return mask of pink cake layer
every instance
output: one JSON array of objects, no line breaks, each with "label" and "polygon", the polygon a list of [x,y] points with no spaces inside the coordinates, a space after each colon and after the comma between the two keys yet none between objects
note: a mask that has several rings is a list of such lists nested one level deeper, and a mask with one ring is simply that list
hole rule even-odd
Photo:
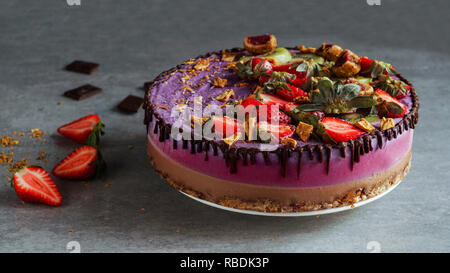
[{"label": "pink cake layer", "polygon": [[328,175],[326,169],[326,158],[321,164],[316,157],[311,161],[305,152],[302,157],[300,176],[297,175],[298,156],[296,152],[287,160],[286,177],[282,177],[278,155],[270,154],[270,165],[266,164],[261,153],[257,154],[255,164],[243,165],[243,160],[237,160],[237,173],[230,173],[230,168],[226,166],[226,162],[220,150],[218,155],[214,156],[212,150],[209,151],[208,161],[205,160],[205,152],[192,154],[189,149],[183,149],[180,141],[177,149],[174,149],[172,138],[160,143],[158,135],[153,133],[154,122],[149,124],[148,139],[163,153],[178,163],[189,168],[216,178],[232,182],[237,182],[257,185],[295,187],[313,187],[335,185],[367,178],[391,168],[411,150],[413,138],[413,129],[408,130],[388,141],[383,136],[383,148],[378,148],[376,138],[372,139],[373,150],[361,156],[359,162],[354,162],[352,170],[351,163],[350,148],[347,148],[345,159],[341,156],[339,150],[332,149]]}]

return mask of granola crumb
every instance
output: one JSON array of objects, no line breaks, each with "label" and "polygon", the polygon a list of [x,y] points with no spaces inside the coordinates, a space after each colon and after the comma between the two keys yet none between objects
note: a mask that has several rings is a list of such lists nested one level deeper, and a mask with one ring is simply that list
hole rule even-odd
[{"label": "granola crumb", "polygon": [[31,137],[34,138],[40,138],[45,135],[45,133],[39,129],[37,128],[33,128],[35,129],[31,129],[31,135],[32,133]]},{"label": "granola crumb", "polygon": [[234,99],[235,94],[233,89],[225,89],[221,94],[216,97],[217,100],[220,101],[225,102],[229,100],[229,99],[233,97]]},{"label": "granola crumb", "polygon": [[221,77],[216,77],[213,82],[213,85],[216,87],[222,88],[226,86],[227,84],[227,79],[219,78]]},{"label": "granola crumb", "polygon": [[299,137],[303,142],[307,142],[312,132],[314,127],[311,125],[306,123],[300,122],[299,123],[296,128],[296,132]]},{"label": "granola crumb", "polygon": [[395,125],[395,123],[393,119],[391,118],[387,118],[383,117],[380,123],[380,127],[383,131],[394,127]]},{"label": "granola crumb", "polygon": [[4,136],[0,139],[1,143],[1,146],[4,147],[8,147],[15,146],[19,145],[19,140],[12,138],[14,137],[8,136]]},{"label": "granola crumb", "polygon": [[281,143],[285,145],[285,146],[289,148],[293,148],[297,146],[297,141],[291,138],[286,138],[281,141]]},{"label": "granola crumb", "polygon": [[363,118],[362,118],[354,125],[357,127],[367,132],[371,132],[371,131],[375,130],[375,127],[365,119]]}]

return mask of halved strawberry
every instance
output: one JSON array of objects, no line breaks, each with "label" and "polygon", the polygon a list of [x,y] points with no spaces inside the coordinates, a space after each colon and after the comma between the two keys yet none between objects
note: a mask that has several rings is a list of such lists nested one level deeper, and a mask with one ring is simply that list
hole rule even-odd
[{"label": "halved strawberry", "polygon": [[392,118],[396,118],[401,117],[406,114],[407,110],[407,106],[402,103],[398,100],[387,93],[380,89],[377,89],[375,92],[377,96],[382,102],[382,103],[378,105],[378,113],[380,117],[384,116]]},{"label": "halved strawberry", "polygon": [[296,62],[288,64],[283,65],[273,66],[273,71],[282,72],[287,72],[296,76],[296,78],[305,78],[307,74],[307,71],[297,71],[297,64],[302,62],[300,61],[301,62]]},{"label": "halved strawberry", "polygon": [[306,92],[299,88],[295,86],[288,84],[286,84],[287,88],[279,89],[276,90],[276,95],[287,101],[291,102],[295,100],[295,98],[300,97],[308,97],[308,95]]},{"label": "halved strawberry", "polygon": [[263,76],[267,76],[268,74],[272,73],[273,70],[272,65],[270,62],[264,59],[255,57],[256,58],[252,58],[251,62],[252,68],[253,73],[258,76],[263,75]]},{"label": "halved strawberry", "polygon": [[96,148],[91,146],[86,145],[79,148],[74,151],[60,162],[56,165],[52,171],[53,175],[60,178],[64,178],[76,180],[79,180],[91,178],[96,174],[97,169],[102,167],[103,162],[101,156]]},{"label": "halved strawberry", "polygon": [[290,102],[284,105],[282,105],[281,109],[285,111],[285,112],[289,112],[295,110],[293,109],[297,107],[300,105],[292,102]]},{"label": "halved strawberry", "polygon": [[[279,106],[275,107],[277,105],[267,105],[264,107],[260,107],[264,104],[263,103],[253,98],[248,98],[243,101],[242,100],[241,106],[246,107],[250,105],[254,105],[256,107],[257,115],[257,116],[259,120],[263,119],[271,123],[281,123],[285,124],[291,122],[291,118],[287,115],[279,110]],[[261,111],[264,110],[265,112],[265,116],[263,117],[264,113]]]},{"label": "halved strawberry", "polygon": [[292,122],[291,118],[286,114],[284,112],[280,111],[278,106],[276,105],[267,105],[265,106],[260,106],[258,109],[258,120],[261,121],[266,121],[270,123],[287,124]]},{"label": "halved strawberry", "polygon": [[225,116],[214,116],[212,117],[213,125],[213,129],[216,134],[217,135],[225,138],[233,135],[238,132],[244,132],[244,128],[242,124],[238,123],[238,121],[229,117]]},{"label": "halved strawberry", "polygon": [[321,121],[325,128],[326,132],[330,138],[337,142],[346,141],[359,137],[365,133],[365,132],[359,129],[352,124],[343,120],[333,117],[325,117]]},{"label": "halved strawberry", "polygon": [[18,196],[22,200],[26,202],[31,202],[47,204],[53,206],[58,206],[62,204],[62,197],[54,182],[47,171],[39,167],[25,167],[20,170],[14,174],[13,185]]},{"label": "halved strawberry", "polygon": [[254,98],[247,98],[243,100],[241,104],[244,107],[246,107],[250,105],[254,105],[255,106],[259,105],[263,105],[263,103]]},{"label": "halved strawberry", "polygon": [[[287,124],[272,124],[265,122],[258,122],[257,125],[260,131],[261,136],[261,132],[265,132],[269,133],[271,138],[273,137],[277,138],[276,137],[280,140],[284,139],[285,138],[292,137],[295,131],[295,126]],[[267,139],[262,139],[265,140],[269,140]]]},{"label": "halved strawberry", "polygon": [[370,59],[366,57],[360,57],[360,61],[361,71],[365,71],[369,68],[373,61],[373,60]]},{"label": "halved strawberry", "polygon": [[266,92],[259,92],[256,98],[264,104],[269,105],[279,105],[280,107],[280,108],[284,105],[291,103],[287,101],[270,94]]},{"label": "halved strawberry", "polygon": [[79,143],[85,144],[92,132],[98,136],[101,132],[102,127],[104,127],[103,123],[102,123],[100,118],[95,114],[89,115],[76,120],[62,126],[57,129],[58,133],[67,137]]},{"label": "halved strawberry", "polygon": [[311,79],[309,78],[297,78],[293,80],[292,81],[292,85],[296,86],[297,87],[302,88],[303,84],[309,80],[307,79]]}]

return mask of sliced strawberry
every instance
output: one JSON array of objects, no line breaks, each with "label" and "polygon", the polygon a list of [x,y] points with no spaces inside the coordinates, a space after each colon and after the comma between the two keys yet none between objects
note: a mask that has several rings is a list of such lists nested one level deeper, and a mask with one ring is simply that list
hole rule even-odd
[{"label": "sliced strawberry", "polygon": [[289,112],[293,110],[295,110],[293,109],[297,107],[300,105],[292,102],[290,102],[284,105],[282,105],[281,109],[287,112]]},{"label": "sliced strawberry", "polygon": [[375,92],[378,97],[382,102],[378,107],[378,113],[380,117],[384,116],[392,118],[396,118],[401,117],[405,115],[407,111],[407,106],[402,103],[398,100],[387,93],[380,89],[377,89]]},{"label": "sliced strawberry", "polygon": [[292,81],[292,85],[296,86],[297,87],[302,88],[303,84],[308,81],[309,78],[297,78],[293,80]]},{"label": "sliced strawberry", "polygon": [[265,92],[260,92],[258,95],[258,100],[267,105],[279,105],[280,107],[289,103],[288,101],[282,99]]},{"label": "sliced strawberry", "polygon": [[264,59],[255,57],[256,58],[252,58],[252,64],[251,62],[252,67],[252,71],[256,74],[254,75],[267,75],[273,72],[272,64],[270,62]]},{"label": "sliced strawberry", "polygon": [[262,105],[264,104],[256,99],[252,98],[246,98],[246,99],[242,101],[241,105],[244,107],[246,107],[250,105],[254,105],[254,106],[258,105]]},{"label": "sliced strawberry", "polygon": [[[281,123],[286,124],[291,122],[291,118],[287,115],[279,110],[279,106],[278,105],[268,105],[265,107],[259,107],[263,105],[263,103],[253,98],[248,98],[241,102],[242,106],[246,107],[250,105],[253,105],[257,107],[257,115],[260,120],[262,118],[265,120],[271,123]],[[265,115],[264,119],[263,116],[263,113],[261,112],[262,110],[266,111]]]},{"label": "sliced strawberry", "polygon": [[302,72],[297,71],[297,67],[296,64],[301,62],[296,62],[292,63],[283,65],[273,66],[273,71],[283,72],[287,72],[296,76],[296,78],[305,78],[307,74],[307,71],[300,71]]},{"label": "sliced strawberry", "polygon": [[[103,126],[100,119],[97,115],[93,114],[94,115],[89,115],[76,120],[62,126],[57,129],[58,133],[67,137],[79,143],[86,143],[89,136],[95,129],[100,130]],[[96,124],[102,124],[100,126]],[[98,129],[95,127],[99,127]]]},{"label": "sliced strawberry", "polygon": [[287,85],[287,88],[281,89],[276,90],[276,95],[287,101],[291,102],[295,100],[295,98],[300,97],[308,97],[308,95],[306,92],[299,88],[289,84],[285,84]]},{"label": "sliced strawberry", "polygon": [[276,137],[280,140],[284,139],[285,138],[292,137],[295,131],[295,126],[287,124],[272,124],[265,122],[259,122],[257,125],[259,129],[263,132],[267,132],[267,133],[271,134],[271,137]]},{"label": "sliced strawberry", "polygon": [[217,135],[225,138],[233,135],[238,132],[243,132],[244,126],[237,121],[237,120],[230,118],[226,116],[214,116],[213,118],[212,116],[213,122],[213,129],[216,134]]},{"label": "sliced strawberry", "polygon": [[39,167],[25,167],[14,174],[14,179],[13,184],[16,192],[20,199],[26,202],[31,202],[47,204],[53,206],[58,206],[62,204],[62,197],[54,182],[47,171]]},{"label": "sliced strawberry", "polygon": [[265,106],[260,106],[258,109],[258,120],[261,121],[267,121],[268,123],[283,124],[287,124],[292,122],[291,118],[286,114],[284,112],[280,111],[278,106],[276,105],[269,105]]},{"label": "sliced strawberry", "polygon": [[347,141],[359,137],[365,133],[365,132],[359,129],[352,124],[340,119],[332,117],[324,117],[321,122],[325,126],[325,130],[329,137],[331,137],[335,142]]},{"label": "sliced strawberry", "polygon": [[97,168],[102,163],[97,148],[90,146],[86,145],[79,148],[74,151],[55,166],[52,172],[54,176],[61,178],[65,178],[69,179],[78,180],[92,178],[96,172]]},{"label": "sliced strawberry", "polygon": [[361,71],[365,71],[369,68],[373,61],[373,60],[370,59],[366,57],[360,57],[360,61]]}]

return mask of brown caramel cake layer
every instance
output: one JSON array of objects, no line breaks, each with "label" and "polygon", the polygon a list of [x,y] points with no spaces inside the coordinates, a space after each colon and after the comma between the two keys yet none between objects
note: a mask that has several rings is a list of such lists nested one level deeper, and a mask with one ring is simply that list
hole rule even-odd
[{"label": "brown caramel cake layer", "polygon": [[148,141],[147,146],[147,151],[152,164],[157,172],[169,183],[177,189],[199,198],[222,205],[239,209],[273,212],[290,212],[316,210],[351,205],[357,202],[376,196],[401,181],[409,170],[412,153],[410,151],[392,167],[386,171],[380,172],[369,178],[343,183],[336,185],[320,187],[284,187],[255,185],[233,182],[213,177],[188,168],[174,161],[161,152],[152,142]]}]

